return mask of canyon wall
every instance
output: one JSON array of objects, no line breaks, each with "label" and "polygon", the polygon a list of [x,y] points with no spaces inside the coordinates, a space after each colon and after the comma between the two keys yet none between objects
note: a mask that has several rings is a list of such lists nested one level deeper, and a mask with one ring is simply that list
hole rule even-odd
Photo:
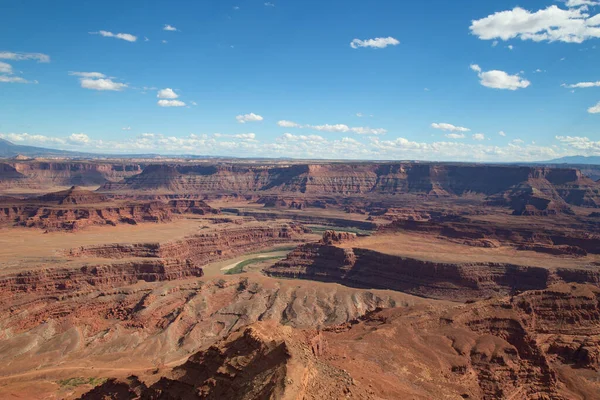
[{"label": "canyon wall", "polygon": [[237,193],[264,192],[293,193],[311,195],[354,195],[361,194],[390,195],[402,193],[424,194],[437,197],[458,196],[474,194],[488,196],[501,193],[523,183],[528,187],[534,188],[540,196],[571,204],[594,207],[599,205],[598,196],[600,185],[583,175],[576,169],[557,169],[538,167],[503,166],[483,165],[400,163],[396,164],[360,163],[292,165],[285,167],[248,167],[240,165],[193,166],[185,165],[149,165],[142,173],[119,182],[109,182],[102,187],[103,191],[138,190],[154,190],[161,189],[174,192],[233,192]]},{"label": "canyon wall", "polygon": [[448,263],[418,260],[359,248],[343,248],[321,242],[304,244],[289,254],[287,258],[266,269],[264,273],[269,276],[340,283],[349,286],[363,288],[389,289],[426,297],[462,301],[509,294],[518,291],[544,289],[557,282],[600,283],[600,272],[597,268],[583,269],[560,268],[555,270],[545,268],[489,262],[483,263]]}]

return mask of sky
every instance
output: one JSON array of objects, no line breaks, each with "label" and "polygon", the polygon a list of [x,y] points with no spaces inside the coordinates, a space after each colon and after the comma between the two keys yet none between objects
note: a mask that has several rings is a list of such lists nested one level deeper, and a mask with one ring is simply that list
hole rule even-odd
[{"label": "sky", "polygon": [[600,0],[494,0],[425,0],[414,2],[391,0],[176,0],[80,1],[2,0],[3,22],[0,26],[0,138],[20,144],[98,153],[145,153],[297,158],[508,162],[548,160],[569,155],[600,155]]}]

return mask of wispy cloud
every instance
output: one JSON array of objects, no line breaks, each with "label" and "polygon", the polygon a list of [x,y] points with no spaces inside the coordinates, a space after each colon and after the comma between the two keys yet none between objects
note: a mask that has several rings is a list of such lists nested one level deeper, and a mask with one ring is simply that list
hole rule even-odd
[{"label": "wispy cloud", "polygon": [[50,56],[40,53],[25,53],[9,52],[3,51],[5,52],[0,52],[0,59],[5,59],[18,61],[29,60],[36,60],[42,63],[46,63],[50,62]]},{"label": "wispy cloud", "polygon": [[319,125],[301,124],[291,121],[285,120],[281,120],[277,123],[279,127],[290,128],[296,128],[316,130],[316,131],[334,133],[346,133],[350,132],[361,135],[382,135],[387,133],[387,129],[364,127],[351,127],[345,124],[327,124]]},{"label": "wispy cloud", "polygon": [[96,34],[101,36],[106,37],[114,38],[124,40],[130,42],[136,42],[138,38],[134,35],[127,33],[115,33],[108,31],[101,30],[97,32],[88,32],[91,34],[96,35]]},{"label": "wispy cloud", "polygon": [[572,89],[577,88],[583,88],[600,87],[600,81],[595,81],[597,82],[581,82],[573,84],[562,84],[561,86],[563,87]]},{"label": "wispy cloud", "polygon": [[71,71],[70,70],[69,75],[74,76],[78,76],[84,78],[89,78],[96,79],[103,78],[107,77],[103,74],[98,72],[81,72]]},{"label": "wispy cloud", "polygon": [[163,28],[163,30],[168,31],[177,31],[179,30],[175,27],[171,25],[167,24],[165,24]]},{"label": "wispy cloud", "polygon": [[101,79],[96,79],[84,78],[80,80],[82,88],[93,90],[104,91],[121,91],[129,86],[123,83],[115,82],[111,78]]},{"label": "wispy cloud", "polygon": [[471,130],[468,128],[460,126],[456,126],[452,124],[446,123],[432,123],[431,126],[432,128],[451,132],[468,132]]},{"label": "wispy cloud", "polygon": [[178,100],[168,100],[162,99],[157,102],[157,104],[161,107],[183,107],[187,105],[182,101]]},{"label": "wispy cloud", "polygon": [[362,47],[379,48],[384,48],[390,46],[395,46],[400,44],[400,41],[392,37],[388,37],[384,38],[378,38],[362,40],[358,39],[354,39],[350,44],[353,49],[357,49]]}]

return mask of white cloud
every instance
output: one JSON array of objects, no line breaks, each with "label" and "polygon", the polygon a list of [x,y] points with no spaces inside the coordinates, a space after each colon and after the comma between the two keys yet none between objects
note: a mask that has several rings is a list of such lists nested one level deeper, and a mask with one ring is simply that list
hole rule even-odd
[{"label": "white cloud", "polygon": [[363,135],[382,135],[388,132],[386,129],[379,128],[361,127],[351,127],[345,124],[334,124],[312,125],[308,124],[304,125],[291,121],[284,120],[280,120],[277,124],[281,127],[290,128],[296,128],[316,130],[316,131],[334,133],[345,133],[352,132],[356,134]]},{"label": "white cloud", "polygon": [[600,1],[590,0],[567,0],[566,2],[566,6],[570,8],[576,7],[587,6],[593,6],[600,5]]},{"label": "white cloud", "polygon": [[162,44],[166,44],[169,42],[166,40],[162,40],[161,42]]},{"label": "white cloud", "polygon": [[245,133],[243,134],[238,134],[234,135],[234,137],[239,139],[246,140],[254,140],[256,137],[255,133]]},{"label": "white cloud", "polygon": [[595,105],[587,109],[588,113],[595,114],[600,113],[600,102]]},{"label": "white cloud", "polygon": [[79,146],[85,145],[89,143],[90,139],[86,134],[82,133],[72,133],[67,139],[67,141],[71,144]]},{"label": "white cloud", "polygon": [[84,78],[80,80],[82,88],[101,91],[122,91],[123,89],[128,87],[128,85],[121,83],[115,82],[111,79],[94,79]]},{"label": "white cloud", "polygon": [[387,37],[385,38],[378,38],[363,40],[358,39],[354,39],[349,45],[354,49],[363,47],[380,48],[384,48],[388,46],[392,46],[399,45],[400,41],[392,37]]},{"label": "white cloud", "polygon": [[[555,5],[551,5],[545,9],[531,12],[520,7],[505,11],[497,12],[484,18],[472,21],[470,28],[471,32],[482,40],[500,39],[505,41],[516,38],[538,42],[546,41],[551,42],[558,41],[570,43],[581,43],[586,40],[600,37],[600,15],[591,16],[585,12],[587,7],[562,9]],[[568,3],[584,5],[581,0],[576,0]]]},{"label": "white cloud", "polygon": [[563,144],[573,149],[578,153],[592,154],[593,155],[600,154],[600,141],[595,142],[589,139],[588,137],[556,136],[556,139]]},{"label": "white cloud", "polygon": [[2,62],[0,62],[0,73],[8,74],[12,74],[13,72],[12,67],[10,64]]},{"label": "white cloud", "polygon": [[563,84],[560,86],[567,88],[583,88],[600,87],[600,81],[595,81],[597,82],[581,82],[574,84]]},{"label": "white cloud", "polygon": [[518,75],[510,75],[503,71],[493,70],[484,72],[479,65],[473,63],[470,67],[473,71],[477,72],[481,85],[487,87],[496,89],[515,90],[522,88],[527,88],[532,83],[526,79],[522,78]]},{"label": "white cloud", "polygon": [[277,122],[278,126],[288,128],[299,128],[301,127],[300,124],[296,123],[296,122],[284,120],[281,120]]},{"label": "white cloud", "polygon": [[48,55],[40,53],[26,53],[4,52],[0,52],[0,59],[6,59],[18,61],[27,60],[36,60],[42,63],[46,63],[50,62],[50,58]]},{"label": "white cloud", "polygon": [[514,46],[512,45],[508,45],[507,48],[512,51],[514,48]]},{"label": "white cloud", "polygon": [[194,101],[189,102],[192,104],[190,105],[197,106],[197,103]]},{"label": "white cloud", "polygon": [[480,141],[485,140],[485,135],[481,133],[477,133],[472,135],[472,139],[475,140]]},{"label": "white cloud", "polygon": [[83,78],[98,79],[107,77],[103,74],[98,72],[79,72],[71,71],[70,70],[69,75],[74,76],[78,76]]},{"label": "white cloud", "polygon": [[256,122],[263,121],[264,118],[261,116],[253,113],[249,113],[249,114],[240,115],[236,116],[236,120],[240,123],[252,122]]},{"label": "white cloud", "polygon": [[129,131],[133,128],[129,127],[123,127],[122,130],[127,131]]},{"label": "white cloud", "polygon": [[179,97],[171,88],[166,88],[158,91],[157,98],[166,99],[175,99]]},{"label": "white cloud", "polygon": [[471,129],[465,127],[457,126],[447,123],[432,123],[431,126],[432,128],[441,130],[445,131],[456,132],[469,132],[470,130]]},{"label": "white cloud", "polygon": [[445,138],[446,137],[450,139],[463,139],[465,138],[465,134],[461,133],[448,133],[450,134],[445,134]]},{"label": "white cloud", "polygon": [[350,129],[350,130],[355,133],[361,135],[382,135],[387,133],[387,130],[381,128],[375,129],[374,129],[367,127],[354,127]]},{"label": "white cloud", "polygon": [[270,7],[275,7],[275,4],[270,2],[265,2],[264,5]]},{"label": "white cloud", "polygon": [[360,113],[356,113],[356,116],[360,118],[363,117],[363,114],[359,112]]},{"label": "white cloud", "polygon": [[186,105],[183,101],[177,100],[168,100],[162,99],[158,101],[157,104],[162,107],[182,107]]},{"label": "white cloud", "polygon": [[168,31],[178,31],[178,29],[171,25],[167,24],[163,27],[163,30]]},{"label": "white cloud", "polygon": [[32,82],[20,77],[0,75],[0,83],[21,83],[25,84],[30,83],[37,83],[36,81]]},{"label": "white cloud", "polygon": [[325,124],[323,125],[314,125],[306,126],[304,127],[319,131],[326,132],[333,132],[342,133],[349,132],[351,128],[347,125],[343,124],[335,124],[331,125],[329,124]]},{"label": "white cloud", "polygon": [[98,34],[104,37],[108,37],[115,38],[123,40],[130,42],[135,42],[137,41],[137,37],[131,34],[127,33],[115,33],[117,34],[107,31],[101,30],[97,32],[90,32],[90,34]]},{"label": "white cloud", "polygon": [[506,133],[503,131],[499,131],[499,132],[498,134],[503,137],[506,137]]},{"label": "white cloud", "polygon": [[524,140],[520,139],[515,139],[511,141],[512,144],[519,145],[525,143]]}]

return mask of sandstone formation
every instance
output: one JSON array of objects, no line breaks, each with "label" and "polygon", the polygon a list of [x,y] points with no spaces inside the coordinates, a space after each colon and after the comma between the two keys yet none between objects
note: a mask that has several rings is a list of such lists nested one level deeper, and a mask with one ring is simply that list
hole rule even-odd
[{"label": "sandstone formation", "polygon": [[600,271],[596,268],[558,268],[554,269],[489,262],[483,263],[447,263],[419,260],[356,247],[344,248],[335,245],[352,238],[346,234],[338,234],[326,232],[321,242],[301,245],[284,259],[264,271],[267,275],[277,277],[314,280],[339,283],[350,286],[362,288],[390,289],[425,297],[463,301],[488,297],[505,295],[519,291],[543,289],[557,282],[600,283]]},{"label": "sandstone formation", "polygon": [[145,165],[120,161],[102,163],[96,162],[58,161],[46,162],[35,161],[16,161],[0,162],[0,188],[12,187],[23,188],[39,188],[61,186],[90,186],[101,185],[109,181],[118,181],[142,172]]},{"label": "sandstone formation", "polygon": [[[248,167],[236,164],[207,166],[203,165],[150,165],[140,174],[118,183],[111,182],[104,185],[102,191],[139,190],[165,190],[171,192],[199,192],[240,193],[265,192],[294,193],[308,195],[346,195],[367,194],[383,196],[398,194],[417,194],[432,197],[462,196],[475,194],[483,196],[501,196],[518,188],[538,192],[549,199],[579,206],[600,207],[598,184],[575,169],[566,169],[534,167],[406,163],[394,164],[359,163],[334,164],[292,165],[284,167]],[[285,204],[285,200],[263,198],[263,202],[274,205]],[[294,208],[303,207],[297,201]]]},{"label": "sandstone formation", "polygon": [[146,385],[135,376],[123,381],[111,380],[84,395],[83,399],[98,399],[110,393],[124,393],[109,398],[120,399],[149,398],[231,399],[286,398],[324,399],[353,398],[369,399],[392,398],[545,399],[597,398],[600,386],[595,378],[600,362],[600,291],[597,287],[580,285],[557,285],[543,291],[532,291],[508,298],[491,300],[441,311],[421,306],[404,309],[377,310],[349,323],[325,328],[325,332],[299,331],[269,323],[258,323],[237,331],[221,342],[192,356],[184,363],[168,372],[153,384]]},{"label": "sandstone formation", "polygon": [[200,215],[217,214],[217,211],[201,200],[173,199],[167,203],[160,201],[144,201],[112,200],[101,194],[74,186],[67,190],[51,193],[31,199],[18,199],[10,198],[0,199],[0,224],[5,223],[19,226],[40,228],[49,231],[61,230],[74,231],[93,225],[103,225],[134,224],[146,222],[163,222],[170,221],[175,218],[174,214],[196,214]]}]

